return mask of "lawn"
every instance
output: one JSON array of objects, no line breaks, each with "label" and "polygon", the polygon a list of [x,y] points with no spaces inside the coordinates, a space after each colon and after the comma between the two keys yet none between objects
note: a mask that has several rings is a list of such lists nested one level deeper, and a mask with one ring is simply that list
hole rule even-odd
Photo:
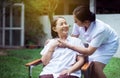
[{"label": "lawn", "polygon": [[[0,78],[28,78],[28,69],[29,68],[25,67],[25,64],[31,61],[41,57],[39,53],[40,53],[41,49],[17,49],[13,50],[1,50],[0,53]],[[120,78],[119,72],[120,68],[120,58],[114,58],[116,57],[112,58],[108,65],[106,67],[104,71],[107,76],[107,78]],[[40,66],[38,66],[34,68],[33,69],[33,78],[38,78],[39,74],[41,70],[42,66],[38,65]]]}]

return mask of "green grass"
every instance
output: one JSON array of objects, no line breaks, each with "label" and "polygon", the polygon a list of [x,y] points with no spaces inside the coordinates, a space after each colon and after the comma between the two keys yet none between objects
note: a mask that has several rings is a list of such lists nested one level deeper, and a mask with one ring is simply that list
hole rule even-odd
[{"label": "green grass", "polygon": [[[8,55],[0,55],[0,78],[28,78],[28,69],[25,65],[25,64],[41,57],[39,53],[40,53],[41,49],[17,49],[13,50],[7,50],[3,51]],[[109,63],[106,67],[104,71],[107,76],[107,78],[120,78],[119,75],[120,77],[119,73],[120,67],[120,58],[115,58],[115,57],[111,59]],[[42,66],[38,65],[40,66],[38,66],[34,68],[33,69],[33,75],[32,73],[33,78],[38,78],[40,72],[42,68]]]},{"label": "green grass", "polygon": [[120,69],[120,58],[114,58],[116,57],[112,58],[105,68],[104,71],[107,76],[107,78],[120,78],[120,73],[119,75],[120,71],[119,73]]},{"label": "green grass", "polygon": [[[0,56],[0,78],[28,78],[28,69],[25,65],[25,64],[34,60],[40,58],[40,54],[39,54],[41,50],[42,49],[20,49],[18,50],[8,50],[4,51],[8,54],[5,56]],[[38,78],[41,68],[42,67],[38,66],[34,68],[33,69],[34,73],[33,74],[33,78]]]}]

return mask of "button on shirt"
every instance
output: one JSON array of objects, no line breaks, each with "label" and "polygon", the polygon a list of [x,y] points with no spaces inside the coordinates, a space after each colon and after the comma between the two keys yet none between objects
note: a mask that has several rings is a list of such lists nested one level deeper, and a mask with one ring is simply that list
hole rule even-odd
[{"label": "button on shirt", "polygon": [[[79,53],[67,48],[63,48],[57,47],[56,48],[49,63],[50,64],[48,64],[44,67],[42,73],[41,71],[41,75],[48,74],[53,74],[54,76],[54,78],[57,78],[62,70],[69,69],[76,61],[76,57]],[[80,39],[68,36],[67,41],[71,44],[73,44],[77,46],[84,46],[81,44],[81,40]],[[52,43],[52,41],[53,43],[55,39],[52,39],[44,48],[41,52],[41,55],[44,55],[47,51]],[[78,76],[79,78],[80,74],[80,71],[77,71],[73,73],[70,75]]]}]

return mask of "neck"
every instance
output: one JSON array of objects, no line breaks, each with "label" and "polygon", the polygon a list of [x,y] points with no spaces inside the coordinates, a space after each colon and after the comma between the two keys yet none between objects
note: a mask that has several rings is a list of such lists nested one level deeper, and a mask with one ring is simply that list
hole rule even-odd
[{"label": "neck", "polygon": [[67,35],[59,35],[59,38],[63,40],[66,40],[67,39]]},{"label": "neck", "polygon": [[87,22],[85,26],[85,31],[87,31],[87,30],[90,26],[91,22]]}]

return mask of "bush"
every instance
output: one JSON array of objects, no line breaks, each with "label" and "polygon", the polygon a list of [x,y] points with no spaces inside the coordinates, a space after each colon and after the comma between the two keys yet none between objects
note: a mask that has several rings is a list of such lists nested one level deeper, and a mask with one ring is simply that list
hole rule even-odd
[{"label": "bush", "polygon": [[43,25],[41,24],[40,23],[38,19],[34,17],[28,17],[26,18],[25,27],[25,44],[37,44],[37,46],[40,39],[41,37],[42,39],[45,35],[44,31],[43,30]]}]

